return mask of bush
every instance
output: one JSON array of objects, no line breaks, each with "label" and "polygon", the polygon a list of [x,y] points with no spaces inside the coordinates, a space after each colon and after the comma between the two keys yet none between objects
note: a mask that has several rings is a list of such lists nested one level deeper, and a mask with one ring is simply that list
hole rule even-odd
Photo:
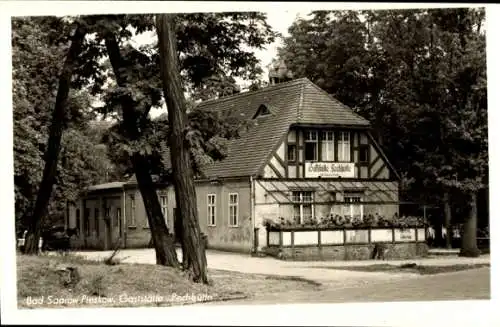
[{"label": "bush", "polygon": [[331,214],[325,217],[316,217],[306,218],[301,224],[299,221],[292,219],[287,219],[283,217],[279,217],[277,221],[270,219],[264,219],[264,226],[271,229],[292,228],[309,228],[313,227],[320,228],[367,228],[374,227],[399,228],[422,227],[427,225],[423,217],[409,216],[399,216],[396,214],[392,217],[388,217],[382,216],[376,213],[375,215],[369,214],[370,215],[356,216],[352,217],[348,215],[343,216]]}]

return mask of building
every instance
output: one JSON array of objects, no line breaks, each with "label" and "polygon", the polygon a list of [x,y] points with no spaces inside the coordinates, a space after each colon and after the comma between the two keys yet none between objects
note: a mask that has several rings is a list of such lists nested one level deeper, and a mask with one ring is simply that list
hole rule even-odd
[{"label": "building", "polygon": [[[208,237],[208,246],[212,248],[250,253],[266,247],[266,230],[264,226],[266,219],[276,220],[285,219],[302,223],[311,218],[334,214],[357,216],[376,214],[391,217],[399,212],[398,199],[399,177],[370,132],[370,123],[307,79],[302,78],[253,91],[204,102],[197,106],[197,110],[216,110],[249,120],[254,123],[241,137],[230,141],[227,157],[204,168],[205,179],[196,180],[197,202],[201,229]],[[78,241],[79,246],[109,249],[119,242],[122,247],[146,247],[150,241],[146,215],[141,197],[134,179],[124,183],[112,183],[90,187],[78,202],[68,208],[68,227],[80,229]],[[159,185],[158,194],[168,227],[172,231],[176,207],[173,185]]]}]

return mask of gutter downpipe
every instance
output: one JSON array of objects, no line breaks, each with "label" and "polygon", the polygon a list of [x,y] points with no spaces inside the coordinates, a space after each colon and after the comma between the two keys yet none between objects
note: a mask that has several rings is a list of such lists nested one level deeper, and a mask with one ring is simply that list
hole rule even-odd
[{"label": "gutter downpipe", "polygon": [[252,235],[252,252],[257,254],[258,248],[255,247],[256,243],[256,234],[255,229],[256,231],[255,220],[255,207],[254,209],[255,201],[255,193],[253,176],[251,174],[250,179],[250,202],[251,220],[253,228]]}]

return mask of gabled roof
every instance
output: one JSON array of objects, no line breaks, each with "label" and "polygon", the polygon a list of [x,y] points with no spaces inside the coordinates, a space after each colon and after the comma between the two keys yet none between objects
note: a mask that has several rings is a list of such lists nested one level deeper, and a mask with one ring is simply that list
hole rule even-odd
[{"label": "gabled roof", "polygon": [[[228,148],[228,154],[225,159],[206,166],[202,170],[207,179],[235,177],[256,176],[267,161],[269,156],[286,136],[291,125],[308,124],[369,127],[369,122],[357,114],[317,86],[306,78],[301,78],[288,82],[274,85],[255,91],[242,93],[214,100],[205,101],[197,105],[194,110],[207,110],[220,112],[223,116],[253,121],[252,126],[238,138],[229,141]],[[170,151],[164,143],[161,148],[164,163],[167,169],[171,169]],[[255,119],[252,119],[263,104],[269,109],[270,114],[260,116]],[[127,183],[135,183],[135,175]]]},{"label": "gabled roof", "polygon": [[228,147],[228,156],[223,160],[202,168],[207,178],[217,178],[255,176],[266,162],[269,155],[286,135],[291,125],[296,124],[323,124],[349,126],[369,127],[369,122],[338,101],[306,78],[302,78],[285,83],[278,84],[254,91],[203,102],[196,106],[195,110],[211,110],[251,120],[262,103],[272,108],[271,114],[256,119],[254,125],[241,137],[230,141]]}]

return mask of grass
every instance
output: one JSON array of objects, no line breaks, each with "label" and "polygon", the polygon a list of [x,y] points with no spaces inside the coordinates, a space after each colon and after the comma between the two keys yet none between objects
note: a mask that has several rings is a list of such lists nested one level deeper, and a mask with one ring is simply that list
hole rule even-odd
[{"label": "grass", "polygon": [[[102,262],[92,261],[71,254],[69,255],[33,256],[17,255],[17,283],[18,307],[23,308],[97,307],[123,307],[166,306],[188,304],[200,302],[223,301],[253,297],[258,294],[284,292],[291,289],[314,290],[319,286],[300,278],[272,278],[266,275],[248,274],[217,270],[209,270],[210,286],[191,282],[185,273],[169,267],[143,264],[125,264],[107,265]],[[69,266],[77,268],[81,279],[74,287],[65,286],[61,270]]]},{"label": "grass", "polygon": [[351,266],[328,267],[328,269],[334,269],[356,271],[366,272],[370,272],[407,273],[414,273],[422,275],[430,275],[460,271],[485,267],[489,267],[491,264],[466,264],[448,265],[442,266],[424,265],[410,264],[397,265],[385,264],[378,264],[363,266]]}]

